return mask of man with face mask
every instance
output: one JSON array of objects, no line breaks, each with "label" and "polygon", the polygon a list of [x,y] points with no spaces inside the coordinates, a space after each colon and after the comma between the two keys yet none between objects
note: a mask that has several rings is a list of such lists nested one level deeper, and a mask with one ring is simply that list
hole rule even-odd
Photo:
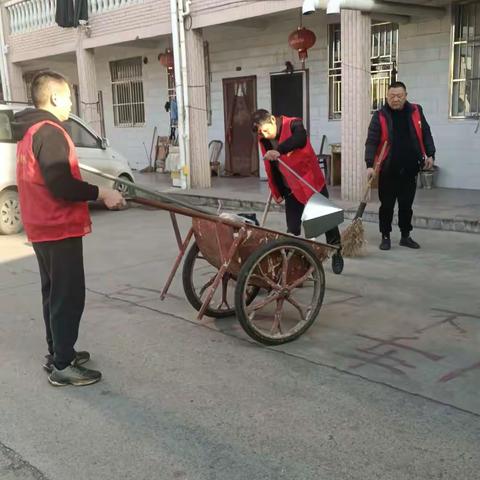
[{"label": "man with face mask", "polygon": [[[420,105],[412,104],[407,101],[407,90],[405,84],[401,82],[396,82],[389,86],[387,97],[387,104],[380,110],[374,113],[369,127],[365,157],[369,180],[374,174],[374,166],[380,162],[378,190],[381,205],[379,212],[379,225],[382,238],[379,248],[383,250],[390,250],[391,246],[390,234],[392,230],[392,223],[395,204],[398,200],[398,223],[401,233],[400,246],[417,249],[421,246],[411,238],[413,212],[412,207],[415,197],[418,173],[422,169],[433,169],[435,147],[430,128]],[[378,158],[383,150],[385,158]]]},{"label": "man with face mask", "polygon": [[100,381],[101,373],[81,366],[91,358],[88,352],[78,352],[74,350],[85,300],[85,286],[82,237],[91,232],[91,222],[86,201],[101,199],[109,209],[122,207],[125,201],[119,192],[89,184],[82,181],[74,144],[61,123],[68,120],[72,104],[69,84],[62,75],[52,72],[41,72],[33,79],[31,91],[35,109],[27,109],[15,115],[15,137],[21,139],[17,146],[17,181],[22,219],[27,237],[32,243],[39,265],[48,353],[44,367],[50,374],[48,378],[53,386],[74,385],[87,385]]},{"label": "man with face mask", "polygon": [[[279,203],[284,199],[287,228],[287,232],[297,236],[301,234],[301,220],[305,205],[313,194],[312,190],[276,161],[279,158],[311,185],[318,192],[328,198],[329,194],[325,183],[325,179],[305,128],[301,119],[283,116],[275,117],[266,110],[260,109],[253,113],[253,130],[258,136],[260,147],[264,156],[265,165],[269,186],[274,200]],[[334,245],[341,245],[340,230],[336,227],[326,233],[327,243]],[[332,256],[332,268],[335,274],[341,273],[343,269],[343,259],[339,251]]]}]

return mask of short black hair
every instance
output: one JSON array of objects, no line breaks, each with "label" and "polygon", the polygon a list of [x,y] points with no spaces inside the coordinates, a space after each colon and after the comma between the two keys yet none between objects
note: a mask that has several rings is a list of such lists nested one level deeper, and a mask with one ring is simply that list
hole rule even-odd
[{"label": "short black hair", "polygon": [[392,89],[393,88],[402,88],[406,91],[407,91],[407,87],[406,87],[405,83],[404,83],[400,81],[397,81],[393,82],[389,85],[388,90]]},{"label": "short black hair", "polygon": [[38,108],[47,104],[49,100],[50,91],[48,87],[51,82],[59,84],[65,83],[68,85],[66,77],[59,73],[53,71],[45,70],[47,71],[42,71],[36,74],[33,79],[31,85],[31,96],[34,106]]},{"label": "short black hair", "polygon": [[252,113],[252,131],[257,132],[259,127],[266,123],[270,121],[272,115],[268,110],[264,109],[259,109]]}]

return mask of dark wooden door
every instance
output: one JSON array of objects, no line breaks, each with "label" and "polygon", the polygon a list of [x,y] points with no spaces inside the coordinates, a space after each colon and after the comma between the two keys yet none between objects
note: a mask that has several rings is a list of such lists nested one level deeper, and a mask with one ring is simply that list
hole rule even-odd
[{"label": "dark wooden door", "polygon": [[223,84],[225,131],[225,171],[228,175],[251,176],[259,176],[259,163],[257,137],[252,131],[252,113],[257,109],[256,76],[249,77],[243,77],[224,79]]},{"label": "dark wooden door", "polygon": [[309,122],[308,101],[308,72],[304,70],[290,73],[275,73],[270,75],[271,97],[271,111],[273,115],[278,116],[283,115],[291,117],[297,117],[302,118],[307,130]]}]

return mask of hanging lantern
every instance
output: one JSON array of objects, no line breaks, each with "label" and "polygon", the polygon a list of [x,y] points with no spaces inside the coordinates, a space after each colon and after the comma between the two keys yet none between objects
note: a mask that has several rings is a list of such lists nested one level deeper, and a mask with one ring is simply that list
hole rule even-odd
[{"label": "hanging lantern", "polygon": [[303,27],[298,27],[298,29],[290,34],[288,39],[290,47],[298,51],[299,57],[301,61],[303,66],[308,55],[307,50],[312,47],[316,41],[316,37],[314,32]]},{"label": "hanging lantern", "polygon": [[174,66],[174,58],[172,50],[169,48],[167,48],[164,53],[159,54],[158,57],[159,63],[170,71],[173,70]]}]

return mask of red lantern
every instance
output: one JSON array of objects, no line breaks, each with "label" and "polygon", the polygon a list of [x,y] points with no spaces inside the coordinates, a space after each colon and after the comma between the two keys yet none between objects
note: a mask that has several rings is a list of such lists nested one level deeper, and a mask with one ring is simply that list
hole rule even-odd
[{"label": "red lantern", "polygon": [[169,70],[173,70],[174,66],[174,58],[172,50],[169,48],[167,48],[164,53],[159,54],[158,57],[160,64]]},{"label": "red lantern", "polygon": [[298,27],[298,29],[290,34],[288,39],[290,47],[298,51],[299,57],[303,65],[308,55],[307,50],[312,47],[316,41],[316,37],[314,32],[303,27]]}]

